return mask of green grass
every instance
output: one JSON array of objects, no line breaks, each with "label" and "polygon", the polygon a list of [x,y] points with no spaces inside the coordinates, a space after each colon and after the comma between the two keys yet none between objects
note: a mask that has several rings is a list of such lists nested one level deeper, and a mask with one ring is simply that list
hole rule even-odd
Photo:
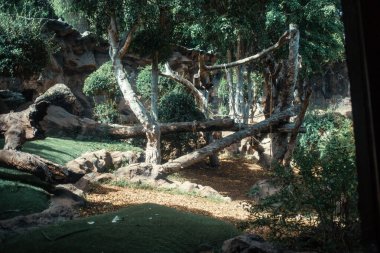
[{"label": "green grass", "polygon": [[50,196],[45,192],[39,188],[24,184],[5,180],[0,180],[0,220],[5,219],[11,218],[15,216],[28,214],[33,213],[40,212],[48,208]]},{"label": "green grass", "polygon": [[[42,211],[47,207],[46,200],[46,196],[35,190],[30,190],[35,188],[19,183],[17,187],[14,185],[10,186],[11,181],[15,182],[19,181],[44,188],[49,186],[47,184],[31,174],[8,168],[0,166],[0,219],[10,218],[19,215]],[[134,150],[139,150],[127,144],[114,141],[81,141],[69,139],[49,138],[25,143],[22,150],[24,152],[35,154],[62,165],[66,164],[69,161],[75,159],[85,152],[93,151],[102,149],[106,149],[112,151],[117,150],[121,151]],[[4,145],[4,140],[0,138],[0,147]]]},{"label": "green grass", "polygon": [[[95,253],[99,252],[110,253],[114,252],[133,253],[176,253],[194,252],[202,245],[207,245],[218,252],[223,241],[240,233],[231,225],[209,217],[197,215],[154,204],[144,204],[129,207],[115,212],[66,222],[35,230],[26,234],[7,239],[0,246],[0,252],[26,252],[30,253],[59,252],[68,252]],[[117,215],[122,219],[115,223],[110,222]]]}]

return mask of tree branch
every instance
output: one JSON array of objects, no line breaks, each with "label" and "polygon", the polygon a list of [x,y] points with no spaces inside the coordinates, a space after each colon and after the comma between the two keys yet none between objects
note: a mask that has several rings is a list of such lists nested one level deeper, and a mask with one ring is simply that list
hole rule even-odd
[{"label": "tree branch", "polygon": [[283,45],[290,40],[289,33],[289,31],[286,31],[279,39],[275,44],[270,47],[263,50],[261,52],[249,57],[233,62],[225,64],[216,65],[210,66],[205,65],[205,69],[209,71],[230,68],[238,66],[244,64],[246,64],[252,61],[257,60],[265,56],[269,53],[279,48]]},{"label": "tree branch", "polygon": [[310,87],[306,92],[306,96],[301,107],[301,110],[295,121],[294,127],[291,133],[290,138],[288,143],[288,147],[283,160],[283,164],[285,167],[289,167],[290,163],[296,143],[297,137],[307,109],[309,104],[311,94],[312,94]]},{"label": "tree branch", "polygon": [[160,75],[171,79],[185,86],[194,96],[199,106],[203,109],[207,106],[207,102],[205,97],[203,95],[193,84],[193,83],[186,79],[174,73],[170,68],[169,64],[167,62],[165,65],[165,72],[161,72],[159,73]]},{"label": "tree branch", "polygon": [[128,33],[128,34],[124,43],[123,47],[120,49],[119,54],[120,59],[122,59],[124,57],[128,50],[132,41],[132,38],[134,34],[138,28],[140,24],[140,20],[138,19],[134,25],[132,27]]}]

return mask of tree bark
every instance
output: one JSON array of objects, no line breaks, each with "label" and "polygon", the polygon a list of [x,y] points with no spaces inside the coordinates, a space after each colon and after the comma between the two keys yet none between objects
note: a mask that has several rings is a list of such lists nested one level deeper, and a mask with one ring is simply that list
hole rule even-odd
[{"label": "tree bark", "polygon": [[65,183],[71,183],[75,182],[81,178],[85,173],[81,171],[71,171],[64,167],[42,158],[38,156],[14,150],[0,150],[0,165],[7,166],[18,169],[18,170],[29,173],[36,176],[42,180],[52,184]]},{"label": "tree bark", "polygon": [[158,102],[158,75],[159,71],[158,62],[158,52],[155,52],[152,62],[152,73],[151,92],[151,111],[152,117],[156,122],[158,119],[158,106],[157,108]]},{"label": "tree bark", "polygon": [[[235,91],[233,83],[233,72],[232,68],[228,68],[227,70],[226,68],[226,80],[227,78],[229,97],[228,96],[229,110],[229,116],[233,119],[235,119],[236,115],[235,108]],[[227,60],[229,64],[232,60],[231,50],[230,52],[230,50],[227,50]]]},{"label": "tree bark", "polygon": [[119,34],[116,23],[116,18],[113,14],[110,19],[110,24],[108,30],[108,35],[110,46],[110,57],[113,64],[115,76],[124,98],[129,104],[129,106],[139,121],[143,126],[146,132],[147,141],[146,152],[146,163],[159,164],[161,163],[160,138],[160,128],[156,121],[151,117],[143,105],[139,100],[129,81],[122,62],[122,59],[128,50],[131,43],[133,34],[136,30],[138,26],[138,21],[133,26],[126,38],[123,46],[119,49]]},{"label": "tree bark", "polygon": [[[289,28],[289,35],[290,39],[289,46],[289,53],[288,60],[284,67],[282,68],[284,80],[277,81],[275,80],[277,88],[276,93],[276,97],[277,97],[274,111],[277,112],[281,111],[291,106],[293,99],[294,88],[296,87],[298,75],[298,61],[299,39],[299,32],[296,25],[290,23]],[[278,163],[282,165],[285,154],[288,149],[288,135],[284,133],[271,133],[272,141],[272,152],[273,156],[272,163]],[[284,120],[283,124],[289,122],[289,118]]]},{"label": "tree bark", "polygon": [[299,131],[308,107],[311,94],[311,89],[306,90],[306,96],[301,107],[301,110],[295,121],[295,125],[292,131],[290,136],[288,145],[287,150],[284,156],[283,163],[283,164],[286,168],[290,167],[290,164],[294,149],[296,145],[296,142]]},{"label": "tree bark", "polygon": [[[237,83],[235,93],[235,100],[234,104],[235,104],[236,121],[240,123],[243,123],[243,114],[244,98],[243,89],[244,83],[243,70],[243,66],[239,64],[236,68],[237,78]],[[242,53],[242,46],[241,37],[239,33],[238,35],[237,42],[236,57],[238,60],[241,59]]]}]

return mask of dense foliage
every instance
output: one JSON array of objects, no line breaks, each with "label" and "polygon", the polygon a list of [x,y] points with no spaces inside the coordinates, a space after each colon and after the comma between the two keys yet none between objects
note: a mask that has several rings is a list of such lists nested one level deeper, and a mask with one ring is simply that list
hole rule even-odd
[{"label": "dense foliage", "polygon": [[[160,122],[182,122],[198,120],[203,120],[204,118],[203,113],[197,108],[193,98],[189,95],[183,91],[173,90],[162,97],[158,109],[158,117]],[[184,154],[196,148],[198,143],[198,133],[183,133],[181,134],[172,134],[166,135],[162,137],[162,154],[165,159],[174,158]]]},{"label": "dense foliage", "polygon": [[83,91],[85,95],[94,97],[99,96],[104,97],[104,102],[98,102],[94,98],[95,106],[93,112],[95,118],[100,121],[104,123],[115,123],[118,118],[118,112],[117,107],[116,100],[121,94],[121,92],[113,72],[113,67],[111,62],[106,62],[98,69],[94,72],[89,75],[85,80]]},{"label": "dense foliage", "polygon": [[306,116],[305,123],[307,132],[300,137],[293,158],[293,164],[296,171],[291,172],[279,166],[273,173],[281,190],[275,194],[264,199],[260,204],[256,205],[250,210],[252,215],[254,225],[265,225],[270,226],[272,234],[276,239],[282,239],[296,235],[300,238],[308,238],[304,241],[298,241],[298,245],[303,242],[305,247],[314,249],[319,248],[326,252],[348,251],[353,245],[356,239],[358,226],[357,193],[357,179],[355,161],[355,149],[352,126],[352,121],[336,113],[313,113]]},{"label": "dense foliage", "polygon": [[34,74],[39,73],[43,67],[45,67],[48,62],[49,56],[48,57],[49,52],[52,48],[52,44],[48,35],[43,35],[41,32],[41,22],[32,18],[25,17],[26,13],[21,12],[20,14],[16,13],[11,14],[3,11],[5,8],[0,11],[0,72],[1,76],[14,77],[14,76],[27,78]]}]

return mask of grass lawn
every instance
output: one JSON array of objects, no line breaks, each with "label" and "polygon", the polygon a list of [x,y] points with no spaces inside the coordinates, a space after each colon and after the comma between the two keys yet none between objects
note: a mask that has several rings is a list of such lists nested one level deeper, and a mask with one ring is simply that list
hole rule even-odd
[{"label": "grass lawn", "polygon": [[[48,197],[41,189],[17,182],[22,178],[22,182],[41,187],[47,184],[31,174],[8,168],[0,166],[0,219],[11,218],[23,214],[23,215],[41,211],[47,208],[48,204]],[[81,141],[69,139],[48,138],[25,143],[22,150],[24,152],[35,154],[52,161],[64,165],[69,161],[78,157],[83,153],[101,149],[126,151],[127,150],[136,150],[138,149],[124,143],[108,141],[101,142],[91,141]],[[4,145],[4,140],[0,138],[0,147]]]},{"label": "grass lawn", "polygon": [[[122,209],[116,212],[99,215],[66,222],[35,230],[31,232],[8,239],[0,245],[0,252],[26,252],[31,253],[36,252],[40,253],[49,252],[70,252],[93,253],[100,252],[109,253],[113,252],[136,253],[175,253],[195,252],[200,247],[207,246],[214,249],[214,252],[218,252],[223,241],[240,233],[231,225],[209,217],[197,215],[154,204],[143,204]],[[120,219],[113,224],[112,220],[117,220],[116,216]]]},{"label": "grass lawn", "polygon": [[4,180],[0,180],[0,219],[6,219],[11,218],[15,216],[28,214],[33,213],[40,212],[48,208],[50,196],[44,191],[39,188],[24,184],[16,182]]}]

